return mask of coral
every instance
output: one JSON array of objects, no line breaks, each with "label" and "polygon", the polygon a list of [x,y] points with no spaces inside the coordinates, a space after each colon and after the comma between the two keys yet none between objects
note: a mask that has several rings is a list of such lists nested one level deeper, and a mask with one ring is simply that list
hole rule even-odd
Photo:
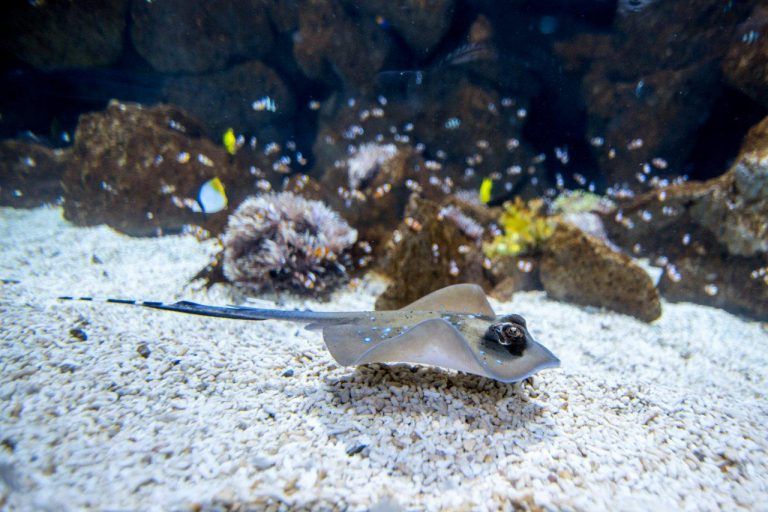
[{"label": "coral", "polygon": [[233,283],[258,290],[267,288],[291,290],[301,292],[323,293],[329,291],[346,277],[346,270],[349,263],[349,252],[357,239],[357,232],[346,223],[338,214],[319,201],[308,200],[289,192],[272,193],[246,199],[229,219],[227,230],[221,239],[224,247],[223,266],[224,275]]},{"label": "coral", "polygon": [[556,299],[582,304],[608,308],[621,313],[628,314],[647,322],[653,321],[661,315],[661,306],[658,292],[647,273],[627,256],[612,250],[598,239],[582,232],[569,224],[559,223],[546,243],[541,262],[540,277],[547,294]]},{"label": "coral", "polygon": [[386,144],[386,145],[371,143],[361,145],[358,149],[356,153],[347,160],[347,168],[349,187],[352,190],[358,190],[370,181],[376,175],[379,170],[381,165],[395,157],[397,153],[397,147],[393,144]]},{"label": "coral", "polygon": [[592,212],[605,212],[611,210],[614,205],[610,200],[602,196],[582,190],[574,190],[572,191],[564,191],[553,201],[550,209],[554,213],[566,214]]},{"label": "coral", "polygon": [[545,240],[552,234],[553,228],[551,221],[546,217],[540,214],[533,201],[526,205],[519,197],[513,202],[509,202],[504,205],[505,210],[498,221],[504,229],[504,233],[495,237],[491,243],[485,245],[484,250],[485,254],[490,257],[499,256],[516,255],[526,252],[532,252],[540,246],[541,242]]},{"label": "coral", "polygon": [[477,242],[482,239],[484,233],[484,229],[482,225],[474,219],[465,214],[460,208],[454,205],[448,205],[441,208],[438,214],[438,220],[446,219],[453,223],[465,236]]}]

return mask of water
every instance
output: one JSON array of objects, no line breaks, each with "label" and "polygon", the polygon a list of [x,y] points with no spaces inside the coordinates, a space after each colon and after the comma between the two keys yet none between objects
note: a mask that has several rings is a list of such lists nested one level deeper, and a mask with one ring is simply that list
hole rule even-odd
[{"label": "water", "polygon": [[[136,406],[152,425],[173,425],[171,409],[207,416],[201,405],[214,387],[229,400],[254,400],[226,416],[227,439],[249,438],[249,425],[275,421],[269,450],[255,441],[245,459],[210,451],[194,460],[200,481],[230,482],[217,471],[245,472],[249,489],[275,486],[274,499],[286,506],[362,508],[371,477],[355,458],[388,475],[386,483],[397,497],[401,478],[418,483],[421,499],[403,490],[404,505],[434,509],[449,505],[423,497],[438,490],[468,489],[464,508],[483,508],[471,490],[511,500],[488,507],[535,503],[478,484],[477,471],[522,488],[545,488],[536,507],[581,509],[556,483],[575,474],[610,508],[622,499],[577,463],[518,481],[503,468],[538,471],[510,439],[500,448],[487,440],[522,432],[532,452],[561,440],[559,459],[596,457],[569,422],[584,403],[605,405],[639,446],[655,443],[648,418],[684,424],[689,446],[698,441],[692,423],[730,418],[721,402],[737,401],[744,411],[761,411],[768,281],[768,9],[757,0],[611,0],[249,1],[118,0],[101,4],[48,1],[13,2],[0,15],[0,222],[4,248],[0,300],[9,328],[0,360],[13,361],[13,377],[3,388],[3,425],[22,441],[3,440],[0,502],[29,485],[26,471],[57,489],[56,465],[97,456],[68,440],[49,459],[27,451],[38,427],[53,436],[64,411],[21,396],[54,381],[57,404],[77,403],[78,389],[96,384],[126,401],[156,380],[174,392],[158,391],[162,412]],[[326,357],[319,332],[296,334],[260,324],[253,339],[239,326],[131,317],[128,312],[109,317],[37,304],[61,295],[109,295],[128,300],[194,300],[222,305],[256,296],[279,308],[342,310],[398,309],[445,285],[478,283],[505,314],[521,307],[532,331],[563,361],[563,370],[516,389],[437,370],[342,369]],[[738,468],[766,465],[748,435],[724,433],[690,460],[676,451],[672,457],[712,477],[701,508],[747,503],[767,492]],[[649,489],[648,504],[696,509],[690,502],[663,502],[666,464],[626,449],[636,466],[608,463],[621,487],[638,471]],[[104,460],[102,483],[130,482],[132,490],[163,494],[165,509],[177,506],[161,476],[129,479]],[[281,452],[305,441],[315,444],[299,447],[317,460],[336,450],[327,469],[297,456],[283,479]],[[82,498],[96,481],[71,468],[81,485],[75,507],[96,508]],[[98,442],[114,441],[127,454],[117,423],[106,417],[110,429]],[[319,484],[335,490],[328,502],[309,499]],[[159,439],[140,449],[150,459],[166,452]],[[149,495],[115,504],[151,509]],[[739,473],[740,495],[718,480]],[[127,413],[118,402],[98,405],[118,418]],[[246,380],[242,372],[256,372],[249,388],[227,393]],[[132,461],[124,467],[150,469],[163,462]],[[346,464],[342,483],[330,479],[340,460]],[[216,381],[234,357],[238,373]],[[477,458],[471,448],[479,431],[486,435]],[[729,390],[713,398],[699,392],[707,387]],[[403,431],[392,443],[381,436],[393,429]],[[157,435],[134,425],[136,439]],[[407,327],[386,327],[380,334],[404,333]],[[431,453],[423,475],[419,450]],[[576,387],[583,396],[569,404],[567,396]],[[182,439],[206,434],[191,427]],[[676,418],[682,403],[690,417]],[[252,359],[236,356],[245,345]],[[88,333],[76,342],[66,333]],[[359,334],[373,348],[378,339]]]}]

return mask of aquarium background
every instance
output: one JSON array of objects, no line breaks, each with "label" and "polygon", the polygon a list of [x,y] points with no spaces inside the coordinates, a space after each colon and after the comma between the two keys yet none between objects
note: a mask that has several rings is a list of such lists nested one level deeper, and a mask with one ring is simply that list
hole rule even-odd
[{"label": "aquarium background", "polygon": [[[379,510],[760,510],[768,500],[768,439],[765,434],[768,369],[768,9],[764,1],[710,0],[209,0],[13,0],[0,8],[0,510]],[[328,352],[325,333],[288,322],[211,318],[157,310],[157,301],[266,308],[272,317],[310,318],[314,311],[374,315],[403,307],[442,287],[460,283],[479,284],[497,315],[512,315],[561,364],[513,384],[496,381],[492,371],[475,374],[411,361],[344,366]],[[426,363],[447,361],[429,340],[411,338],[434,349]],[[487,364],[517,364],[511,353]]]},{"label": "aquarium background", "polygon": [[[198,228],[204,237],[223,234],[230,214],[249,196],[285,191],[324,203],[357,231],[356,246],[336,245],[327,262],[328,243],[285,248],[294,266],[272,261],[255,270],[232,270],[235,251],[223,252],[203,276],[210,280],[234,280],[257,289],[284,287],[315,294],[333,289],[339,276],[374,267],[403,283],[420,258],[438,263],[428,278],[388,292],[379,305],[399,306],[441,285],[472,280],[490,291],[506,280],[503,293],[542,288],[559,297],[597,305],[630,301],[629,297],[589,298],[551,270],[539,276],[542,254],[565,263],[560,249],[546,249],[551,225],[567,217],[607,246],[644,259],[663,272],[657,289],[670,300],[691,300],[762,318],[766,316],[765,127],[758,124],[766,115],[766,10],[762,3],[706,0],[673,2],[621,0],[477,2],[448,0],[383,2],[321,1],[207,1],[137,1],[102,2],[8,2],[3,8],[0,136],[4,137],[0,199],[5,206],[26,207],[61,202],[66,220],[82,226],[103,223],[132,236],[154,236]],[[457,233],[418,234],[431,208],[440,221],[451,211]],[[564,199],[573,190],[588,194],[576,207]],[[412,262],[397,251],[404,236],[420,239],[404,244]],[[279,233],[263,225],[255,243]],[[307,262],[307,253],[318,252],[320,261]],[[414,203],[421,197],[436,206]]]}]

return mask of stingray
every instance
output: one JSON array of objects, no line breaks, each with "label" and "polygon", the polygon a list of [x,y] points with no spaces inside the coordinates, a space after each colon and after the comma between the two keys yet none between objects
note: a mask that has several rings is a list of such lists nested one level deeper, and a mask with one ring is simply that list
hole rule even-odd
[{"label": "stingray", "polygon": [[[268,309],[239,306],[214,306],[185,301],[169,303],[116,299],[105,299],[109,302],[211,317],[248,320],[279,320],[305,323],[308,330],[320,330],[330,354],[341,366],[354,366],[375,363],[409,363],[429,365],[461,371],[508,383],[526,379],[542,369],[558,367],[560,362],[556,356],[532,337],[522,316],[515,314],[496,316],[481,287],[471,284],[456,284],[433,292],[399,310],[355,312],[327,312]],[[88,297],[59,297],[64,300],[94,300]]]}]

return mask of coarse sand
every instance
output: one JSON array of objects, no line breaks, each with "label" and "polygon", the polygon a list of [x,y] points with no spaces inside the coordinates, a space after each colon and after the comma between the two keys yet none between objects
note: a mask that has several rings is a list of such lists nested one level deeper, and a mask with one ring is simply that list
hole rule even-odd
[{"label": "coarse sand", "polygon": [[[58,295],[110,296],[162,300],[187,299],[221,305],[241,300],[223,285],[204,290],[188,282],[216,251],[215,244],[180,235],[148,239],[129,238],[104,227],[76,228],[62,220],[59,207],[26,210],[0,209],[0,323],[0,507],[9,510],[370,510],[650,510],[768,509],[768,332],[765,326],[710,307],[664,302],[663,318],[649,325],[626,316],[548,300],[543,293],[518,293],[510,303],[492,302],[497,311],[524,314],[534,336],[559,356],[563,368],[540,372],[531,383],[508,385],[451,371],[406,365],[341,368],[330,358],[319,335],[290,323],[211,319],[118,305],[56,301]],[[272,294],[264,305],[332,310],[371,309],[383,283],[371,277],[335,293],[329,303]]]}]

